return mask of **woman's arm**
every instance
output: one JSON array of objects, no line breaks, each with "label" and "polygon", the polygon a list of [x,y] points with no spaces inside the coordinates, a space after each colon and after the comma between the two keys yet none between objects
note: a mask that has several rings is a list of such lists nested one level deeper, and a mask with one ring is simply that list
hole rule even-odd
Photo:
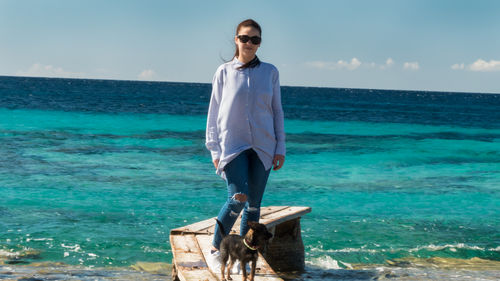
[{"label": "woman's arm", "polygon": [[212,85],[212,90],[210,102],[207,119],[206,138],[206,142],[205,144],[207,148],[211,153],[212,159],[216,168],[221,155],[221,150],[218,137],[218,131],[217,122],[220,102],[222,94],[223,83],[221,69],[219,68],[214,75]]},{"label": "woman's arm", "polygon": [[284,122],[284,113],[282,108],[281,99],[281,94],[279,78],[279,73],[276,68],[273,79],[273,93],[272,106],[274,117],[274,128],[277,142],[276,146],[275,155],[273,161],[273,170],[277,170],[281,168],[283,164],[286,153],[285,139]]}]

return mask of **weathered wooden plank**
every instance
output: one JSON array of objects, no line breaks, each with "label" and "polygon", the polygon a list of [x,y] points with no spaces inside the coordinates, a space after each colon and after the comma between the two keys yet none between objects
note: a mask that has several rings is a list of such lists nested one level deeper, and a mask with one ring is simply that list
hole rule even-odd
[{"label": "weathered wooden plank", "polygon": [[266,219],[264,218],[272,216],[274,217],[281,216],[285,216],[292,215],[298,213],[300,213],[305,210],[309,210],[310,212],[311,207],[299,206],[283,206],[279,208],[279,212],[274,212],[266,214],[262,214],[261,217],[261,219]]},{"label": "weathered wooden plank", "polygon": [[[288,206],[270,206],[268,207],[262,207],[261,210],[261,217],[264,215],[268,215],[282,210],[288,208]],[[240,215],[235,223],[232,228],[230,233],[234,234],[238,234],[240,229],[241,219],[242,215],[240,213]],[[214,234],[215,220],[214,218],[214,225],[209,228],[207,232],[211,234]]]},{"label": "weathered wooden plank", "polygon": [[[280,281],[284,280],[279,277],[272,269],[263,257],[259,253],[259,258],[257,262],[256,269],[255,279],[253,280],[260,281]],[[210,252],[212,239],[212,235],[202,235],[200,234],[195,236],[202,250],[202,252],[206,260],[210,254]],[[231,274],[234,280],[238,280],[241,278],[241,274]],[[220,272],[212,272],[220,279]],[[249,276],[250,271],[246,272]]]},{"label": "weathered wooden plank", "polygon": [[186,232],[202,232],[215,224],[215,218],[217,217],[214,217],[201,221],[185,226],[173,230],[171,231]]},{"label": "weathered wooden plank", "polygon": [[174,266],[176,267],[177,275],[180,280],[200,280],[217,281],[218,279],[209,271],[200,247],[199,246],[195,235],[189,234],[187,235],[171,235],[170,240],[172,248]]},{"label": "weathered wooden plank", "polygon": [[263,215],[267,215],[276,212],[281,211],[281,210],[286,208],[290,206],[268,206],[266,207],[261,207],[261,216]]},{"label": "weathered wooden plank", "polygon": [[289,207],[285,209],[284,209],[279,212],[275,212],[270,214],[261,216],[260,223],[266,224],[265,225],[269,228],[271,228],[283,222],[291,220],[302,216],[306,214],[311,212],[311,208],[309,207]]},{"label": "weathered wooden plank", "polygon": [[[214,234],[215,220],[216,216],[203,221],[197,222],[183,227],[177,228],[172,230],[171,233],[175,234],[182,233],[197,233]],[[261,207],[261,217],[280,211],[284,209],[288,208],[288,206],[271,206],[267,207]],[[241,220],[241,214],[232,229],[230,233],[239,233],[239,229]]]},{"label": "weathered wooden plank", "polygon": [[[272,214],[280,212],[285,209],[290,208],[287,206],[271,206],[269,207],[261,208],[260,218],[271,215]],[[231,230],[235,233],[239,233],[241,221],[241,214],[240,216]],[[261,223],[263,222],[261,221],[260,221]]]}]

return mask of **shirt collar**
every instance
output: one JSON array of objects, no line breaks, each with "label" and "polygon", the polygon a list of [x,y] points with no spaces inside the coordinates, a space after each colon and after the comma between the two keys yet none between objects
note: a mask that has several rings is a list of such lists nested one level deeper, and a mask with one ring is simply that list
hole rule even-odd
[{"label": "shirt collar", "polygon": [[233,60],[234,63],[238,65],[242,65],[245,63],[243,63],[236,58],[238,57],[234,57]]}]

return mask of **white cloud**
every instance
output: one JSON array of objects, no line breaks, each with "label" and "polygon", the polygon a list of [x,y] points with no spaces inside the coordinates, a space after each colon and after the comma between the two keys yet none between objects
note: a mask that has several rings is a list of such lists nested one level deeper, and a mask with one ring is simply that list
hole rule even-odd
[{"label": "white cloud", "polygon": [[464,63],[458,64],[457,62],[455,65],[454,63],[451,67],[451,69],[456,70],[463,70],[465,67]]},{"label": "white cloud", "polygon": [[143,71],[138,75],[138,79],[143,80],[153,80],[156,75],[156,74],[153,70],[149,69]]},{"label": "white cloud", "polygon": [[469,66],[469,69],[472,71],[500,71],[500,61],[492,60],[491,60],[488,62],[484,60],[480,59],[477,60]]},{"label": "white cloud", "polygon": [[384,70],[389,68],[393,66],[394,64],[394,60],[392,58],[388,58],[385,63],[386,64],[379,66],[381,67],[379,68]]},{"label": "white cloud", "polygon": [[321,61],[309,61],[311,62],[306,62],[306,65],[310,67],[322,69],[328,68],[329,64],[329,63]]},{"label": "white cloud", "polygon": [[76,78],[80,78],[85,75],[82,73],[78,73],[66,71],[60,67],[55,66],[51,65],[45,65],[38,63],[34,63],[29,69],[25,71],[21,70],[16,73],[17,76],[43,77],[53,77]]},{"label": "white cloud", "polygon": [[405,62],[403,66],[404,69],[409,70],[418,70],[419,68],[419,63],[417,62]]},{"label": "white cloud", "polygon": [[352,58],[350,62],[346,62],[342,60],[339,60],[337,63],[337,65],[341,68],[345,68],[349,70],[354,70],[359,67],[362,63],[356,58],[354,58],[356,57]]},{"label": "white cloud", "polygon": [[335,62],[317,61],[307,62],[306,65],[310,67],[322,69],[332,69],[330,70],[339,69],[344,69],[351,70],[351,71],[356,69],[363,64],[362,63],[361,61],[354,57],[355,58],[352,58],[350,62],[349,62],[342,60]]},{"label": "white cloud", "polygon": [[458,63],[451,65],[451,69],[454,70],[467,70],[481,72],[496,71],[500,71],[500,61],[492,60],[489,61],[489,62],[482,59],[477,59],[476,61],[471,64],[470,63],[467,67],[464,63]]},{"label": "white cloud", "polygon": [[[372,69],[377,68],[381,70],[386,70],[396,65],[395,61],[391,57],[387,58],[383,64],[379,64],[372,62],[362,62],[354,56],[350,61],[339,60],[335,62],[321,61],[314,61],[306,62],[306,65],[313,68],[333,70],[345,69],[351,71],[355,70],[359,68],[366,69]],[[405,70],[420,70],[419,62],[406,62],[402,65]]]},{"label": "white cloud", "polygon": [[367,66],[369,68],[375,68],[376,67],[376,63],[372,62],[370,63],[366,63],[365,66]]}]

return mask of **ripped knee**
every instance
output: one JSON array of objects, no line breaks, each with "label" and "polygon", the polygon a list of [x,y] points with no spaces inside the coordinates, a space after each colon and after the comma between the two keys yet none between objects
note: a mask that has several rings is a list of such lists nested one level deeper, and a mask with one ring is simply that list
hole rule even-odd
[{"label": "ripped knee", "polygon": [[237,193],[233,195],[230,202],[231,214],[229,214],[233,217],[237,217],[241,211],[244,207],[246,203],[247,199],[247,195],[243,193]]},{"label": "ripped knee", "polygon": [[255,207],[249,206],[247,211],[250,212],[259,212],[260,210],[260,208],[259,207]]},{"label": "ripped knee", "polygon": [[240,203],[243,203],[247,201],[247,195],[243,193],[237,193],[233,195],[232,199]]}]

